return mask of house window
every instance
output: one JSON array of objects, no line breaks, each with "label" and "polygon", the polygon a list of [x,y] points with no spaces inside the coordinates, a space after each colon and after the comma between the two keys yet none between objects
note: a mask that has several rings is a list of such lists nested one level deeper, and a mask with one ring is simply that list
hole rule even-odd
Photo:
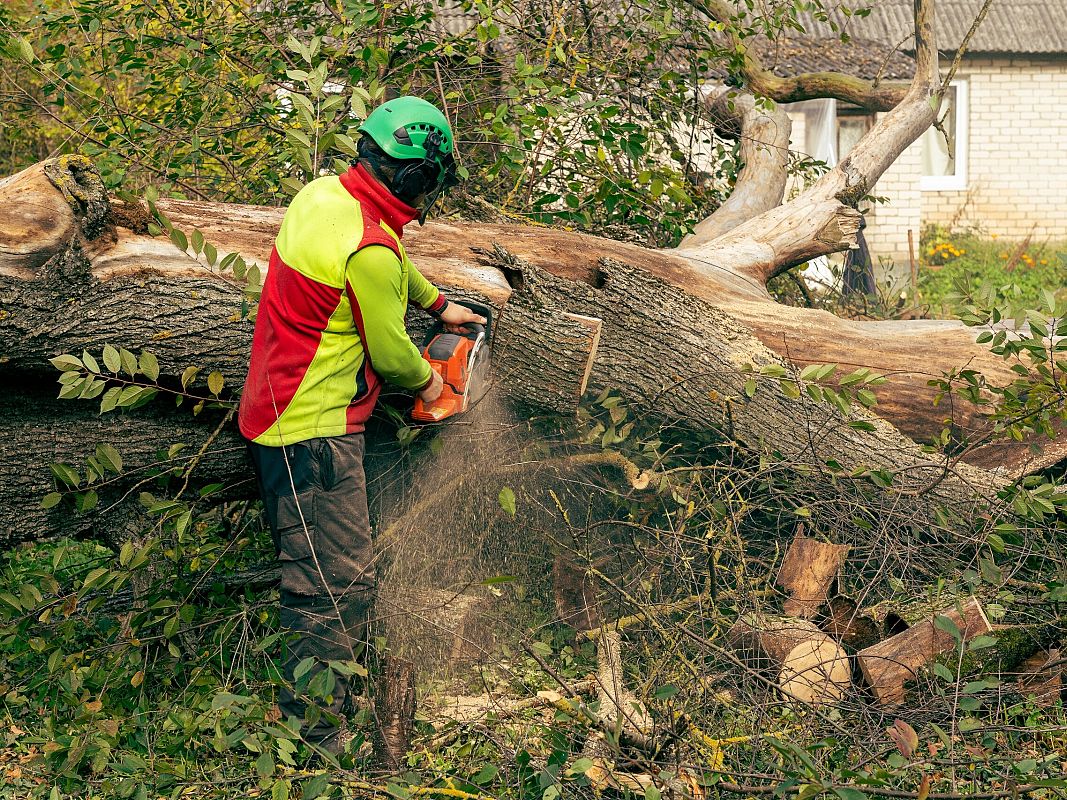
[{"label": "house window", "polygon": [[968,122],[967,81],[959,80],[951,83],[945,95],[940,113],[943,117],[943,128],[952,144],[951,149],[944,133],[932,127],[924,133],[922,141],[923,170],[920,187],[924,190],[961,190],[967,187],[966,167],[967,162]]},{"label": "house window", "polygon": [[873,116],[866,114],[849,114],[839,107],[838,111],[839,115],[837,121],[837,156],[839,160],[845,158],[864,135],[869,131],[873,124]]}]

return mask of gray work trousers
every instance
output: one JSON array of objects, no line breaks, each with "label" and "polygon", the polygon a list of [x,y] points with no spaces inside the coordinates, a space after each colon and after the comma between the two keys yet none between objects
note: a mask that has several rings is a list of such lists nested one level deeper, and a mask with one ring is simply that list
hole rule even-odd
[{"label": "gray work trousers", "polygon": [[[355,661],[365,665],[368,646],[368,627],[373,605],[375,582],[372,536],[367,505],[363,433],[313,439],[279,448],[248,443],[280,564],[280,625],[295,635],[290,636],[280,666],[286,681],[279,694],[279,706],[283,716],[304,719],[309,703],[307,696],[294,690],[296,667],[306,658],[315,657],[315,666],[301,678],[301,685],[308,685],[329,661]],[[339,721],[350,713],[363,681],[336,673],[331,702],[315,701],[323,714],[302,732],[306,739],[330,747],[336,740]]]}]

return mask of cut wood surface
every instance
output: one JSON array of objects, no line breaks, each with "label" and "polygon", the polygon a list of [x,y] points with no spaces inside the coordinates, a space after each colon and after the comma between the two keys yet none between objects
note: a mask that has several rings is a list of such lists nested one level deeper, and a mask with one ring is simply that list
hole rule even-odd
[{"label": "cut wood surface", "polygon": [[959,607],[945,609],[941,615],[933,616],[886,640],[860,651],[857,660],[865,680],[879,703],[889,705],[900,703],[904,699],[906,682],[914,679],[921,667],[931,662],[943,653],[957,647],[959,643],[948,623],[937,625],[937,616],[943,616],[958,630],[963,642],[992,630],[979,601],[972,597]]},{"label": "cut wood surface", "polygon": [[826,601],[829,590],[840,571],[849,549],[848,545],[837,545],[805,537],[798,532],[787,552],[777,576],[776,584],[784,588],[789,595],[782,606],[785,615],[806,618],[813,617]]},{"label": "cut wood surface", "polygon": [[749,666],[771,674],[787,698],[815,705],[834,703],[842,699],[851,682],[851,668],[844,649],[809,621],[795,618],[760,614],[748,614],[739,619],[727,633],[727,642]]}]

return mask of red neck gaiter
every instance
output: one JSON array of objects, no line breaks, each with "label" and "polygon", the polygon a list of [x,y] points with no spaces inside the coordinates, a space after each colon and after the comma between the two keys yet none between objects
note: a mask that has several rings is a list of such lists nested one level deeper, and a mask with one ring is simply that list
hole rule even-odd
[{"label": "red neck gaiter", "polygon": [[340,177],[340,181],[347,191],[360,202],[366,215],[375,221],[386,224],[398,237],[402,236],[404,225],[418,217],[418,211],[395,197],[360,164],[352,167]]}]

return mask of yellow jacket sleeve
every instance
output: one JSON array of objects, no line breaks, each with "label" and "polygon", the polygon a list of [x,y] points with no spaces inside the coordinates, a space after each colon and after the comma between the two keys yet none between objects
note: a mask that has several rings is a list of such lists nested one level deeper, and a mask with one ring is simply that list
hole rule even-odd
[{"label": "yellow jacket sleeve", "polygon": [[439,311],[444,304],[444,298],[440,290],[426,279],[410,261],[407,262],[409,300],[423,309],[432,312]]},{"label": "yellow jacket sleeve", "polygon": [[[353,315],[372,369],[383,379],[408,389],[420,390],[430,383],[431,368],[407,334],[404,322],[407,306],[404,270],[398,256],[388,247],[370,244],[350,256],[346,266],[346,286],[352,306]],[[417,279],[434,289],[420,274]],[[420,287],[425,295],[426,287]]]}]

